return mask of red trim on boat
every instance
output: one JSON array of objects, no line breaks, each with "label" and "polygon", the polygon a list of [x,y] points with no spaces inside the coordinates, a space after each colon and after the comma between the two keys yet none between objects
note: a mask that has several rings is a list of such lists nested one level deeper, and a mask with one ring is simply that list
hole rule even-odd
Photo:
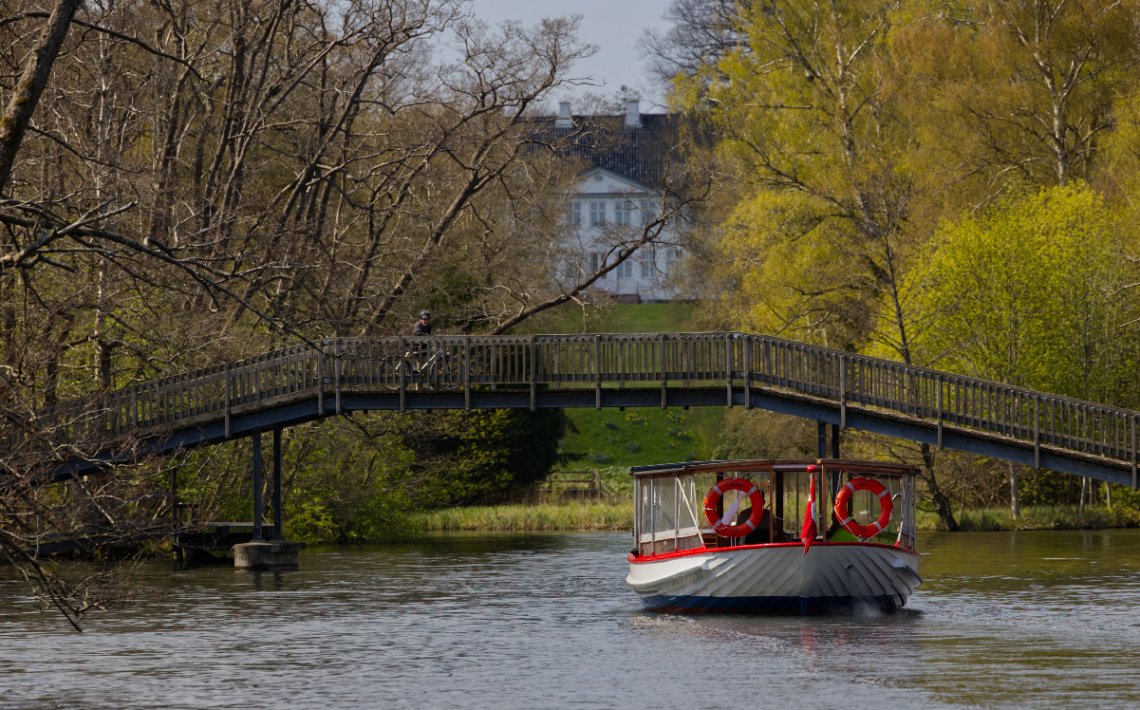
[{"label": "red trim on boat", "polygon": [[[739,550],[786,547],[802,547],[802,541],[782,543],[773,543],[715,548],[699,548],[650,556],[636,556],[631,553],[627,558],[631,564],[654,562],[682,558],[691,556]],[[837,541],[829,542],[817,541],[812,543],[812,547],[851,546],[878,547],[889,549],[894,551],[919,555],[916,551],[889,544],[869,542],[845,541]]]}]

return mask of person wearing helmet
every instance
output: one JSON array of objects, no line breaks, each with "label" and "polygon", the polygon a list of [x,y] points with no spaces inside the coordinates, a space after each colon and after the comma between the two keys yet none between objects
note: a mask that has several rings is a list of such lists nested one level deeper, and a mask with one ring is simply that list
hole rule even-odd
[{"label": "person wearing helmet", "polygon": [[420,312],[420,319],[415,323],[413,331],[413,336],[426,336],[431,335],[431,331],[432,329],[430,321],[430,311],[424,310]]}]

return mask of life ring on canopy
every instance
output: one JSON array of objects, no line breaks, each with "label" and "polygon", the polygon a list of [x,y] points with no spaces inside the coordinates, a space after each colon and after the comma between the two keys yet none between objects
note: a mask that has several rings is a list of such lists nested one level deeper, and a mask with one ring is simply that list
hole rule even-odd
[{"label": "life ring on canopy", "polygon": [[[875,480],[866,478],[857,478],[846,483],[841,489],[836,497],[834,508],[835,515],[841,526],[853,535],[861,539],[865,539],[875,536],[884,530],[890,521],[893,508],[893,502],[888,490],[883,484]],[[855,492],[860,490],[868,490],[879,499],[881,511],[877,520],[868,525],[861,525],[855,522],[850,514],[849,507],[850,500]]]},{"label": "life ring on canopy", "polygon": [[[705,497],[705,510],[706,518],[716,533],[724,537],[743,537],[757,528],[763,516],[764,498],[762,491],[748,480],[740,478],[733,478],[720,481],[713,485]],[[723,494],[730,490],[736,490],[744,492],[750,499],[752,506],[749,519],[743,523],[736,525],[730,525],[724,522],[717,513],[717,505]],[[731,516],[726,514],[725,518],[735,517],[735,511],[730,509]]]}]

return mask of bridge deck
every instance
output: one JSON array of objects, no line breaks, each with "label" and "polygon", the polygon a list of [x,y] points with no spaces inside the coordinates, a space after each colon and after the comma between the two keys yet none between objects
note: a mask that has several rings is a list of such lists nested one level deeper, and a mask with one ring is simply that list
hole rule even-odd
[{"label": "bridge deck", "polygon": [[33,426],[54,428],[62,440],[103,446],[100,456],[70,462],[58,471],[60,477],[140,455],[202,445],[351,411],[382,410],[577,407],[735,406],[756,407],[1137,487],[1137,412],[766,336],[737,333],[694,333],[688,334],[487,336],[417,338],[329,339],[149,382],[43,410],[26,432],[14,431],[5,437],[11,447],[29,446]]}]

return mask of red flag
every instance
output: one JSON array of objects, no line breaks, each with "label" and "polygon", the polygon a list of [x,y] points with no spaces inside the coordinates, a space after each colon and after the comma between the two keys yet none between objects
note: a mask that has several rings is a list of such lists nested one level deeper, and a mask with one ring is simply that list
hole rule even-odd
[{"label": "red flag", "polygon": [[806,555],[818,532],[817,521],[817,516],[815,510],[815,474],[811,476],[809,493],[801,536],[804,546],[804,554]]}]

